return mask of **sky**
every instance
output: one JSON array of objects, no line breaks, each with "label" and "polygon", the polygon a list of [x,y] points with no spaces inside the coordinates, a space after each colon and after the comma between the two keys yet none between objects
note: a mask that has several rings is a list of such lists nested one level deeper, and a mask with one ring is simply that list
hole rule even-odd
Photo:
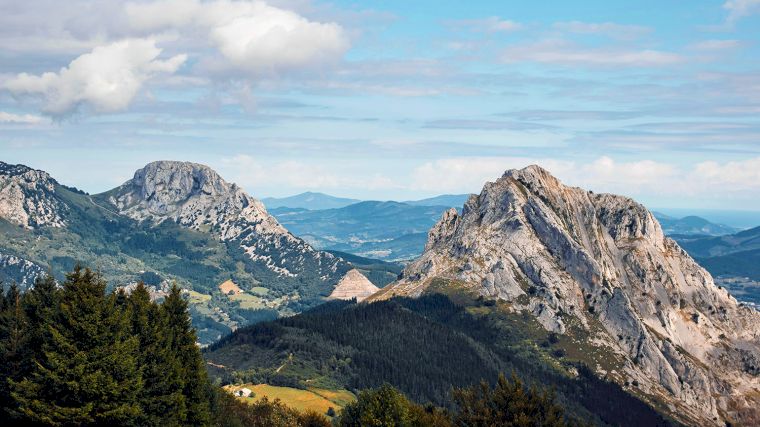
[{"label": "sky", "polygon": [[311,190],[360,199],[412,199],[447,193],[479,192],[485,182],[496,180],[505,170],[538,163],[570,185],[635,197],[651,208],[760,210],[760,0],[640,1],[356,1],[280,0],[264,1],[193,0],[121,1],[0,0],[0,160],[46,170],[61,182],[95,194],[119,185],[150,160],[179,160],[205,163],[256,197],[283,196]]}]

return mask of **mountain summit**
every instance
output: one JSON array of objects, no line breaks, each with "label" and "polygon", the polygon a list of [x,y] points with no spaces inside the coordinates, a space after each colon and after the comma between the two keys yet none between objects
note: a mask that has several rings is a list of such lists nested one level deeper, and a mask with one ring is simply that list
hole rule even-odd
[{"label": "mountain summit", "polygon": [[725,289],[717,287],[709,274],[696,263],[672,239],[665,237],[659,223],[647,209],[629,198],[566,186],[539,166],[531,166],[524,169],[507,171],[500,179],[486,184],[480,194],[471,196],[460,214],[452,209],[431,229],[424,254],[406,268],[400,281],[372,298],[406,295],[417,296],[442,283],[508,302],[509,310],[530,312],[545,328],[578,341],[579,348],[599,374],[626,386],[650,402],[665,402],[671,415],[689,424],[720,425],[725,421],[753,424],[759,423],[758,398],[760,387],[760,314],[738,303]]}]

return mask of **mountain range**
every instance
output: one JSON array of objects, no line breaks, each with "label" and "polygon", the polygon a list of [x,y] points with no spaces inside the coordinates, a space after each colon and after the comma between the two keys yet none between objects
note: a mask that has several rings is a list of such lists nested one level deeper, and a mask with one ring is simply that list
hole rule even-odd
[{"label": "mountain range", "polygon": [[[160,161],[151,163],[135,172],[134,177],[115,189],[92,196],[59,183],[47,173],[20,165],[0,164],[0,259],[4,278],[28,286],[41,272],[49,270],[59,280],[78,263],[95,266],[109,283],[124,286],[141,280],[158,288],[164,283],[176,282],[188,293],[194,322],[202,342],[209,343],[243,324],[298,312],[322,302],[352,265],[333,254],[316,250],[303,240],[291,234],[270,215],[261,203],[205,166],[191,163]],[[234,296],[224,295],[217,286],[228,280],[234,282],[243,292]]]},{"label": "mountain range", "polygon": [[[60,184],[46,172],[0,162],[0,277],[28,286],[46,270],[59,280],[79,262],[95,267],[111,285],[128,290],[142,280],[160,297],[172,282],[182,287],[201,344],[212,344],[205,353],[210,373],[221,380],[279,382],[283,385],[359,388],[390,382],[418,400],[445,404],[444,394],[452,385],[465,386],[509,369],[537,383],[553,385],[573,413],[596,424],[657,425],[672,422],[694,425],[756,424],[760,422],[760,313],[740,303],[686,252],[710,259],[757,250],[757,229],[723,236],[666,235],[656,217],[633,199],[566,186],[538,166],[509,171],[457,208],[393,202],[361,202],[331,209],[275,208],[277,219],[257,200],[204,165],[159,160],[136,171],[132,179],[105,193],[94,195]],[[321,244],[333,235],[360,246],[340,246],[353,252],[363,244],[393,241],[395,236],[426,236],[421,253],[400,272],[396,265],[339,252],[315,249],[305,238]],[[319,235],[306,230],[319,223]],[[362,304],[353,301],[370,295]]]},{"label": "mountain range", "polygon": [[[443,195],[421,200],[400,202],[358,201],[351,199],[342,199],[321,193],[304,193],[299,195],[281,199],[263,199],[266,205],[268,200],[273,200],[273,205],[267,204],[270,213],[291,232],[307,241],[315,248],[348,252],[362,256],[389,261],[408,261],[422,254],[427,237],[427,232],[448,208],[461,209],[469,195]],[[737,229],[726,225],[716,224],[698,216],[675,217],[655,212],[654,216],[660,221],[664,232],[669,235],[704,235],[715,236],[736,233]],[[336,207],[324,208],[320,206],[331,206],[336,201]]]}]

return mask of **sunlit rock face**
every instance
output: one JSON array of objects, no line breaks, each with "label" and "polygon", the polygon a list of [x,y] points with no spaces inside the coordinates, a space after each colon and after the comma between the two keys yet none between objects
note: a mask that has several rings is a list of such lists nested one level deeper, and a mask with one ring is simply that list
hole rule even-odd
[{"label": "sunlit rock face", "polygon": [[55,196],[57,183],[47,172],[32,169],[22,165],[12,165],[0,162],[0,218],[28,229],[35,229],[43,227],[62,227],[66,225],[65,218],[68,211],[68,207]]},{"label": "sunlit rock face", "polygon": [[359,303],[380,290],[365,277],[362,273],[355,269],[351,269],[340,281],[329,297],[333,299],[350,300],[355,298]]},{"label": "sunlit rock face", "polygon": [[337,281],[334,276],[342,269],[346,271],[345,262],[329,253],[315,250],[304,241],[292,235],[271,216],[260,201],[252,197],[235,184],[228,183],[212,169],[207,166],[190,162],[156,161],[136,171],[133,178],[117,188],[107,193],[107,200],[122,214],[137,220],[146,220],[158,223],[169,220],[193,229],[215,233],[221,240],[239,242],[240,246],[251,259],[282,277],[296,278],[307,269],[315,270],[325,283],[334,286]]},{"label": "sunlit rock face", "polygon": [[381,297],[396,295],[420,296],[436,277],[457,282],[484,296],[508,301],[512,310],[531,312],[548,331],[585,337],[587,344],[604,348],[617,367],[608,371],[597,365],[597,372],[621,383],[638,384],[631,391],[653,401],[663,402],[676,417],[690,424],[723,425],[725,421],[758,425],[760,376],[760,314],[738,303],[725,289],[717,287],[709,274],[663,233],[659,224],[647,209],[629,198],[566,186],[538,166],[507,171],[499,180],[487,183],[480,194],[470,197],[461,214],[450,209],[431,230],[424,254],[405,269],[402,280],[380,292]]}]

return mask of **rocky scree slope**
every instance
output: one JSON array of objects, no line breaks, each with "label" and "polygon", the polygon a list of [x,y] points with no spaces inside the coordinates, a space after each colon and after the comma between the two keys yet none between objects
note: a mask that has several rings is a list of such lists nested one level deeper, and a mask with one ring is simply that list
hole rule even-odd
[{"label": "rocky scree slope", "polygon": [[607,354],[605,366],[593,366],[599,374],[623,384],[689,425],[723,425],[724,421],[755,426],[760,420],[760,314],[739,304],[726,290],[715,286],[710,275],[667,236],[649,211],[629,198],[565,186],[541,167],[531,166],[524,169],[507,171],[499,180],[487,183],[480,194],[471,196],[460,215],[452,209],[431,229],[424,254],[405,269],[402,279],[371,298],[376,299],[395,295],[420,296],[433,282],[454,282],[484,296],[509,301],[513,310],[531,312],[547,330],[582,338],[585,353],[591,348],[603,348]]}]

